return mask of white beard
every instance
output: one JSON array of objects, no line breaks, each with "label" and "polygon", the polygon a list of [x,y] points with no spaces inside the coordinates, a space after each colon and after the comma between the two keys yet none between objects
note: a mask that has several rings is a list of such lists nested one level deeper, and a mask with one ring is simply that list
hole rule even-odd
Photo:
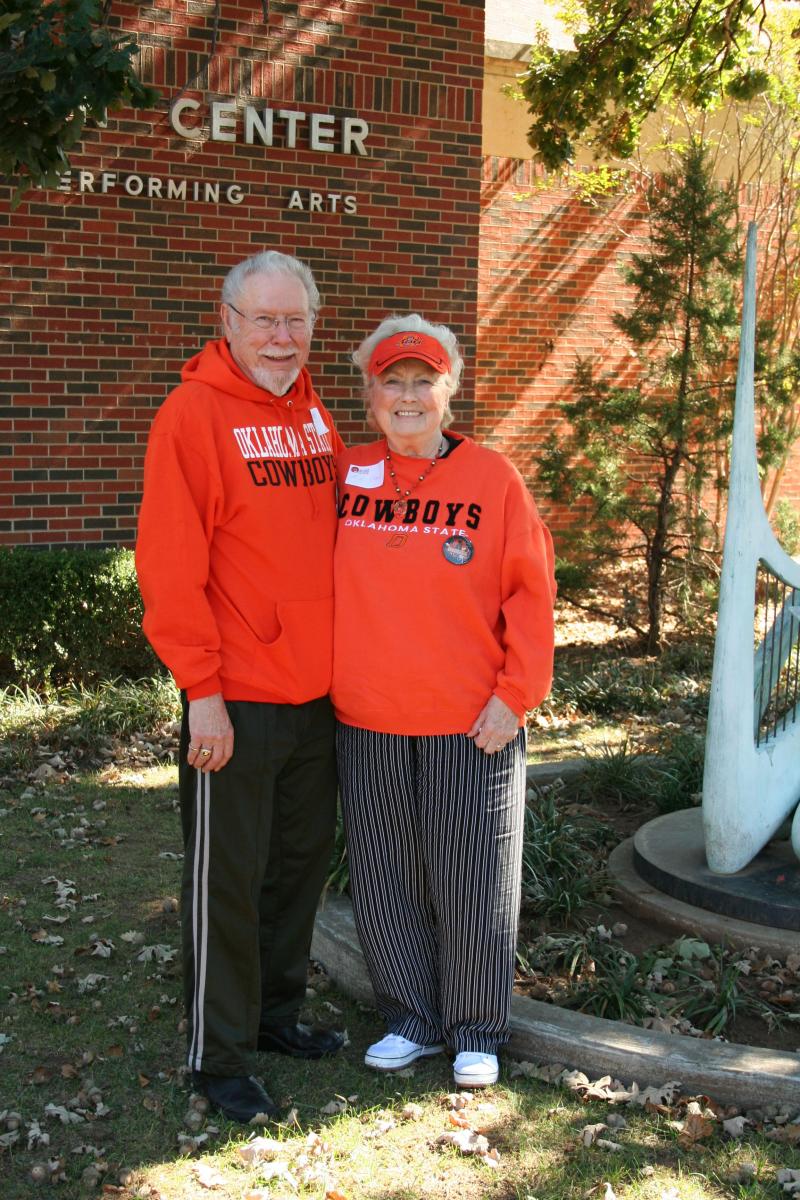
[{"label": "white beard", "polygon": [[290,389],[300,374],[300,370],[296,368],[285,370],[264,367],[252,368],[251,374],[255,382],[261,387],[279,397],[285,395]]},{"label": "white beard", "polygon": [[273,396],[285,396],[301,372],[295,366],[289,371],[276,371],[269,367],[254,367],[251,372],[254,382],[267,391],[271,391]]}]

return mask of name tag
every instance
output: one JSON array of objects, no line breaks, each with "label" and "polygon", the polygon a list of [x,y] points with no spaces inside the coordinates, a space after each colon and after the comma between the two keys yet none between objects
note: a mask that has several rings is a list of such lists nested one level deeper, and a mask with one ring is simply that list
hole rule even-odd
[{"label": "name tag", "polygon": [[310,408],[310,413],[315,430],[318,434],[323,435],[329,432],[320,411],[315,407]]},{"label": "name tag", "polygon": [[346,483],[369,489],[380,487],[384,481],[384,460],[380,461],[374,464],[364,465],[353,464],[349,467],[346,479]]}]

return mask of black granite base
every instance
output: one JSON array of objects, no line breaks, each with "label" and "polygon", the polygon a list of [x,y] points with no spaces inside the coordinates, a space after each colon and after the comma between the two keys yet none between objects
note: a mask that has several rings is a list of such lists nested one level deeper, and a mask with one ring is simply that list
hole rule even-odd
[{"label": "black granite base", "polygon": [[800,863],[788,841],[772,842],[745,868],[732,875],[712,874],[706,863],[702,825],[702,813],[699,808],[683,810],[656,818],[642,827],[634,837],[633,862],[639,875],[660,891],[686,903],[742,920],[781,929],[800,930]]}]

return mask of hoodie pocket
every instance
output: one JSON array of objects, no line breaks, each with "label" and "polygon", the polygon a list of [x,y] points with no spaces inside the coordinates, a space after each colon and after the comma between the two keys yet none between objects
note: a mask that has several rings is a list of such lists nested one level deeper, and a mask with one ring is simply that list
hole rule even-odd
[{"label": "hoodie pocket", "polygon": [[333,595],[319,599],[277,602],[276,614],[280,629],[277,637],[269,643],[259,643],[254,661],[249,664],[248,674],[253,685],[264,689],[290,703],[301,703],[327,694],[330,688],[332,669],[333,616]]}]

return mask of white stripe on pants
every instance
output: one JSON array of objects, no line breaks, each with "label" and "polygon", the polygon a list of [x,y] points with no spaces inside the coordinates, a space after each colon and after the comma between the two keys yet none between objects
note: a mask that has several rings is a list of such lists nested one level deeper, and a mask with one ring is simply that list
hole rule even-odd
[{"label": "white stripe on pants", "polygon": [[525,793],[525,737],[523,729],[503,751],[488,756],[463,734],[412,737],[386,734],[338,724],[337,741],[341,798],[347,839],[354,915],[378,1007],[390,1031],[421,1044],[447,1043],[455,1051],[493,1052],[508,1039],[509,1012],[515,960]]},{"label": "white stripe on pants", "polygon": [[191,915],[191,922],[195,968],[193,980],[194,992],[192,1007],[191,1036],[188,1057],[189,1066],[198,1071],[202,1065],[205,1036],[205,1002],[207,959],[209,840],[208,833],[210,814],[210,777],[198,769],[196,773],[196,796],[198,836],[195,841],[193,868],[195,884]]}]

